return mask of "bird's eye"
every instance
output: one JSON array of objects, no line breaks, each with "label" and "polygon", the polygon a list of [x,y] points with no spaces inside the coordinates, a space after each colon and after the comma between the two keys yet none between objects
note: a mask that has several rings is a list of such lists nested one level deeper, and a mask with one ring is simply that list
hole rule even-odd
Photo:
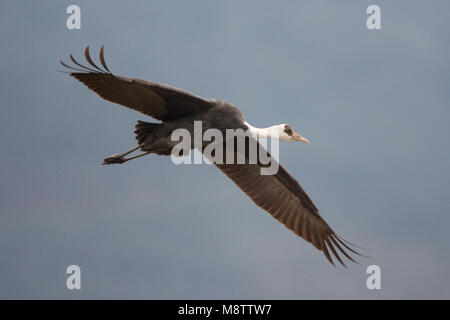
[{"label": "bird's eye", "polygon": [[285,126],[285,131],[284,129],[285,133],[287,133],[288,135],[292,135],[293,131],[291,127],[289,126]]}]

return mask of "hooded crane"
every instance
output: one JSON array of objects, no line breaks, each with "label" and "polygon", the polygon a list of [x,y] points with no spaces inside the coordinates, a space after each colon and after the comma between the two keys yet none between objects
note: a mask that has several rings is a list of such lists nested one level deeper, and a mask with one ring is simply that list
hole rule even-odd
[{"label": "hooded crane", "polygon": [[[159,83],[115,75],[107,67],[104,57],[104,50],[102,45],[99,56],[103,70],[91,59],[88,46],[85,50],[85,57],[90,66],[84,66],[69,55],[75,66],[70,66],[60,61],[62,65],[70,69],[69,74],[81,82],[104,99],[132,109],[161,121],[160,123],[137,122],[135,131],[138,146],[126,152],[113,155],[103,160],[103,164],[113,164],[122,163],[152,153],[163,155],[170,155],[174,144],[169,138],[174,129],[183,128],[193,132],[193,121],[202,120],[203,129],[214,128],[223,132],[227,129],[237,129],[248,130],[253,137],[275,138],[281,141],[295,141],[309,143],[309,141],[301,136],[289,125],[282,124],[266,128],[256,128],[248,124],[240,111],[229,103],[219,100],[202,98],[190,92]],[[260,175],[260,169],[264,166],[259,160],[255,163],[233,164],[214,164],[260,207],[269,213],[286,227],[321,251],[330,263],[334,265],[333,256],[345,267],[341,254],[354,263],[355,262],[348,252],[360,255],[353,247],[354,245],[337,235],[322,217],[314,204],[297,181],[281,165],[275,175]],[[126,156],[141,148],[142,153],[126,158]],[[245,155],[248,159],[248,147]],[[258,149],[263,147],[258,143]]]}]

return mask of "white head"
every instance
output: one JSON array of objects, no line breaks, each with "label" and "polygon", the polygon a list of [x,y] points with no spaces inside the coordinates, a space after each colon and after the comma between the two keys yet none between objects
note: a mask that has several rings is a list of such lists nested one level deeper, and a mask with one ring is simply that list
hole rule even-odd
[{"label": "white head", "polygon": [[295,131],[292,127],[286,124],[282,124],[271,127],[267,129],[270,130],[269,136],[275,138],[278,136],[278,140],[283,141],[292,141],[290,142],[297,141],[306,143],[310,142],[305,138],[301,136],[297,133]]},{"label": "white head", "polygon": [[249,123],[245,122],[250,132],[254,137],[267,138],[271,138],[276,139],[282,141],[298,141],[308,143],[310,142],[305,138],[296,133],[294,129],[290,126],[286,124],[281,124],[266,128],[257,128],[250,125]]}]

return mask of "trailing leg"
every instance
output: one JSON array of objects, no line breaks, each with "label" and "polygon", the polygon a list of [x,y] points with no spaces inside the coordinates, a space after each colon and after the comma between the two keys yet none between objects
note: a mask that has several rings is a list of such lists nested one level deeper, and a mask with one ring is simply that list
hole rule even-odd
[{"label": "trailing leg", "polygon": [[136,158],[141,157],[150,153],[149,151],[144,152],[140,154],[127,158],[125,158],[125,156],[143,147],[144,143],[126,152],[118,154],[115,154],[109,157],[104,159],[102,163],[103,165],[114,164],[124,163],[125,162]]}]

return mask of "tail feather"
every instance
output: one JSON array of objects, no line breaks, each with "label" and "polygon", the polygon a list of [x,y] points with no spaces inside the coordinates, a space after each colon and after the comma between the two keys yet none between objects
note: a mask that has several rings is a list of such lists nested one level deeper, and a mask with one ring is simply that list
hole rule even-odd
[{"label": "tail feather", "polygon": [[157,123],[150,123],[138,120],[137,124],[135,125],[136,131],[135,129],[136,138],[139,144],[142,144],[149,135],[159,126],[161,126],[161,124]]}]

